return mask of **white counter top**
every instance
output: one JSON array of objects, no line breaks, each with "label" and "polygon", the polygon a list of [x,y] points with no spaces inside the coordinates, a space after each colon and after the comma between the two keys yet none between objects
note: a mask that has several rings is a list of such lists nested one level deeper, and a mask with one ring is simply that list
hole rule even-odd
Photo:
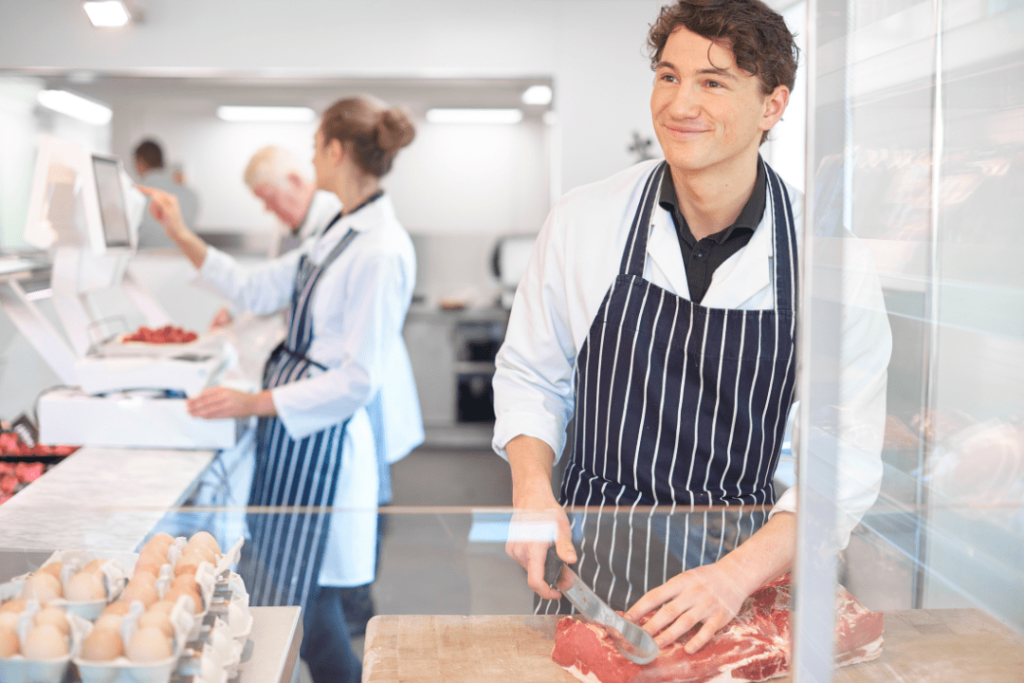
[{"label": "white counter top", "polygon": [[215,451],[124,449],[86,447],[77,451],[0,507],[0,548],[26,550],[87,549],[131,552],[146,537],[168,509],[178,504],[214,457]]}]

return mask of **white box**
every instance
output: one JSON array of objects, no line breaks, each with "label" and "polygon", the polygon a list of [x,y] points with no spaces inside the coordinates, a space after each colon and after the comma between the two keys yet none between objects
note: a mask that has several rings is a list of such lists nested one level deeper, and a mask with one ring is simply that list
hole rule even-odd
[{"label": "white box", "polygon": [[90,396],[77,389],[60,388],[40,396],[38,404],[41,442],[49,444],[142,448],[223,449],[235,446],[244,424],[234,419],[220,419],[210,420],[192,417],[187,412],[184,399],[153,398],[154,392],[128,392],[98,397]]},{"label": "white box", "polygon": [[185,354],[173,357],[90,357],[77,361],[75,367],[80,387],[85,393],[94,395],[136,389],[163,389],[182,392],[190,398],[199,394],[207,387],[215,383],[228,363],[228,357],[224,352],[214,354]]}]

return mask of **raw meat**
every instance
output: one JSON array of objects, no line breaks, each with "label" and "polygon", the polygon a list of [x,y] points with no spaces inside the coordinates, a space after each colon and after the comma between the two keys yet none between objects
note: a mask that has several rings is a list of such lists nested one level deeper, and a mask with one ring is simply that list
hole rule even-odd
[{"label": "raw meat", "polygon": [[122,342],[138,342],[155,344],[174,343],[178,344],[191,342],[196,340],[198,336],[195,332],[187,331],[180,327],[167,325],[160,328],[152,329],[144,326],[140,328],[135,332],[122,338]]},{"label": "raw meat", "polygon": [[[629,661],[619,653],[602,627],[565,617],[558,622],[552,659],[582,681],[590,683],[712,683],[762,681],[783,676],[789,672],[791,575],[787,574],[749,597],[734,620],[717,634],[706,646],[693,655],[688,655],[682,647],[696,632],[696,628],[660,654],[654,662],[641,666]],[[845,589],[839,587],[836,600],[836,666],[844,666],[876,658],[882,652],[882,614],[871,612],[858,603]]]}]

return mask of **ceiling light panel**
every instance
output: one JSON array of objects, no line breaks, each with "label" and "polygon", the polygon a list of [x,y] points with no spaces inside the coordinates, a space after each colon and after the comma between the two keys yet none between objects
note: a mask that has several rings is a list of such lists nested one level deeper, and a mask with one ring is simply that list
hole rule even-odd
[{"label": "ceiling light panel", "polygon": [[104,105],[63,90],[45,90],[38,93],[37,99],[40,104],[50,109],[94,125],[106,125],[112,120],[112,110]]},{"label": "ceiling light panel", "polygon": [[523,119],[523,112],[519,109],[468,109],[436,108],[426,111],[426,119],[428,123],[437,124],[517,124]]},{"label": "ceiling light panel", "polygon": [[533,85],[523,92],[522,97],[522,103],[529,105],[547,105],[551,103],[553,95],[552,87],[545,85]]},{"label": "ceiling light panel", "polygon": [[316,120],[316,113],[313,109],[306,107],[280,106],[218,106],[216,115],[222,120],[231,122],[302,123],[310,122]]},{"label": "ceiling light panel", "polygon": [[88,0],[83,3],[83,7],[90,21],[95,27],[110,28],[123,27],[132,22],[132,17],[126,5],[120,0]]}]

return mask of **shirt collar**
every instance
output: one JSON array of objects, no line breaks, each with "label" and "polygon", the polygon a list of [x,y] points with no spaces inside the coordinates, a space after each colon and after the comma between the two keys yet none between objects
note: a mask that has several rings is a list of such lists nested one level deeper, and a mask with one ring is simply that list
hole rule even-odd
[{"label": "shirt collar", "polygon": [[[723,244],[738,231],[754,231],[761,221],[765,209],[767,182],[762,160],[758,155],[757,177],[754,189],[736,220],[727,228],[708,237],[718,244]],[[659,205],[670,212],[676,223],[676,227],[691,246],[697,243],[679,207],[678,199],[670,171],[663,175]]]}]

